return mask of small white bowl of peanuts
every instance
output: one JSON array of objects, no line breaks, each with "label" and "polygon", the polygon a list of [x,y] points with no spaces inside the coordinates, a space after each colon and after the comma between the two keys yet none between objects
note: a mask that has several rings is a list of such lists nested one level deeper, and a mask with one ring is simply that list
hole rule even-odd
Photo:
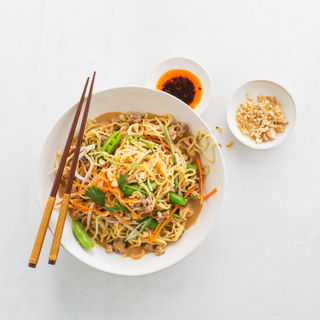
[{"label": "small white bowl of peanuts", "polygon": [[268,149],[277,146],[286,140],[289,136],[294,128],[296,117],[296,108],[295,103],[291,95],[285,88],[274,82],[266,80],[255,80],[246,83],[236,90],[229,102],[227,109],[227,119],[229,127],[232,132],[238,140],[247,146],[254,149]]}]

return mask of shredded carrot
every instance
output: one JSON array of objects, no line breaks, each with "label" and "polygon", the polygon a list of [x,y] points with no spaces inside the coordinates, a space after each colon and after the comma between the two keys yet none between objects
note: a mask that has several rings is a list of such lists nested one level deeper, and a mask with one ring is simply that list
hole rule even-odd
[{"label": "shredded carrot", "polygon": [[77,198],[79,199],[79,195],[85,192],[89,187],[86,187],[84,188],[80,191],[70,197],[72,198],[76,196],[78,196]]},{"label": "shredded carrot", "polygon": [[[157,228],[152,235],[150,240],[149,241],[149,242],[153,242],[154,240],[158,235],[162,229],[171,217],[175,211],[179,208],[181,207],[178,204],[171,212],[167,219],[161,224],[161,227]],[[160,225],[159,223],[158,226]]]},{"label": "shredded carrot", "polygon": [[124,206],[133,214],[140,219],[142,219],[142,217],[136,213],[128,206],[127,206],[125,202],[123,202]]},{"label": "shredded carrot", "polygon": [[120,218],[122,222],[128,226],[132,227],[131,226],[131,225],[127,223],[127,221],[122,218],[118,213],[115,213],[115,215],[116,215]]},{"label": "shredded carrot", "polygon": [[109,191],[117,193],[120,191],[111,188],[109,187],[98,187],[102,190],[105,191]]},{"label": "shredded carrot", "polygon": [[142,135],[152,141],[165,145],[169,150],[171,150],[170,146],[163,142],[155,139],[153,139],[149,136],[146,135]]},{"label": "shredded carrot", "polygon": [[108,190],[106,191],[109,203],[112,208],[114,208],[114,206],[111,201],[110,194],[109,196],[109,191]]},{"label": "shredded carrot", "polygon": [[200,182],[200,204],[204,203],[203,202],[203,185],[202,170],[201,164],[199,159],[196,160],[196,161],[198,169]]},{"label": "shredded carrot", "polygon": [[188,197],[192,191],[194,191],[195,188],[191,188],[184,196],[184,198]]},{"label": "shredded carrot", "polygon": [[128,203],[133,203],[134,204],[138,202],[138,200],[131,199],[127,200],[121,199],[123,202]]},{"label": "shredded carrot", "polygon": [[[160,225],[159,223],[156,229],[153,234],[152,234],[150,239],[149,242],[153,242],[154,240],[157,236],[161,230],[169,220],[173,214],[177,209],[181,207],[182,206],[177,205],[171,212],[168,217],[161,225],[161,227],[159,227]],[[191,188],[184,196],[184,198],[188,198],[186,197],[196,188]]]},{"label": "shredded carrot", "polygon": [[213,195],[213,194],[217,192],[217,190],[215,187],[210,193],[203,197],[204,200],[208,198]]},{"label": "shredded carrot", "polygon": [[[74,181],[73,184],[73,185],[83,187],[85,186]],[[86,185],[86,187],[91,187],[92,185],[96,185],[99,181],[98,179],[97,181],[93,183],[90,185]]]},{"label": "shredded carrot", "polygon": [[106,175],[104,178],[102,175],[98,174],[92,172],[91,174],[96,176],[100,178],[101,181],[102,179],[105,183],[110,185],[110,186],[108,186],[113,188],[113,186],[111,186],[111,184],[106,178]]},{"label": "shredded carrot", "polygon": [[96,212],[102,214],[106,213],[104,212],[93,209],[89,207],[90,203],[88,206],[88,207],[81,205],[77,203],[73,202],[72,205],[74,207],[76,208],[74,209],[79,209],[84,210]]}]

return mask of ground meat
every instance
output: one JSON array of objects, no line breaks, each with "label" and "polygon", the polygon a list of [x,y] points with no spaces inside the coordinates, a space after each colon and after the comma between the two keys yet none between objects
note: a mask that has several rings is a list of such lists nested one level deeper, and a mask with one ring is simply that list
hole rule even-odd
[{"label": "ground meat", "polygon": [[198,182],[197,181],[194,185],[195,190],[194,191],[198,193],[200,193],[200,186]]},{"label": "ground meat", "polygon": [[155,253],[157,256],[161,255],[165,253],[165,247],[163,246],[157,246],[155,252]]},{"label": "ground meat", "polygon": [[162,144],[161,143],[160,148],[161,150],[165,152],[167,150],[168,150],[166,146]]},{"label": "ground meat", "polygon": [[149,243],[145,245],[144,248],[149,251],[151,252],[155,252],[155,250],[154,245],[153,245]]},{"label": "ground meat", "polygon": [[70,167],[68,166],[66,166],[63,171],[63,173],[61,179],[61,184],[62,186],[66,186],[66,183],[69,177],[70,171]]},{"label": "ground meat", "polygon": [[112,246],[113,250],[120,253],[124,253],[125,248],[125,244],[123,238],[116,238],[114,241],[113,245]]},{"label": "ground meat", "polygon": [[130,125],[136,123],[140,123],[142,120],[142,116],[138,113],[133,113],[135,114],[125,115],[125,117],[127,120],[127,121]]},{"label": "ground meat", "polygon": [[107,243],[105,250],[108,254],[109,253],[113,251],[112,245],[108,244]]},{"label": "ground meat", "polygon": [[100,135],[101,142],[101,146],[105,145],[104,144],[108,139],[108,137],[104,135]]},{"label": "ground meat", "polygon": [[156,221],[157,219],[158,223],[160,223],[167,218],[168,218],[170,213],[169,214],[169,210],[162,212],[158,211],[157,214]]},{"label": "ground meat", "polygon": [[146,195],[147,194],[142,194],[141,196],[136,199],[140,201],[134,204],[134,208],[138,208],[138,210],[149,212],[152,211],[153,207],[153,203],[151,197]]},{"label": "ground meat", "polygon": [[170,135],[172,140],[175,141],[179,140],[180,139],[184,136],[187,131],[187,125],[184,123],[177,122],[175,125],[171,125],[168,129]]},{"label": "ground meat", "polygon": [[189,147],[186,143],[182,142],[179,144],[179,148],[182,152],[182,153],[186,154],[191,157],[194,157],[195,155],[195,151],[194,146],[188,150],[188,146]]}]

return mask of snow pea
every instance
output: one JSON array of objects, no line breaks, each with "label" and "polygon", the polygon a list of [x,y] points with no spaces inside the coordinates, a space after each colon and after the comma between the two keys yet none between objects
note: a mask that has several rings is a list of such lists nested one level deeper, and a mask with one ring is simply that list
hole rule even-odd
[{"label": "snow pea", "polygon": [[187,203],[187,199],[186,199],[183,197],[177,194],[172,192],[168,192],[169,196],[169,200],[174,203],[178,205],[183,206]]},{"label": "snow pea", "polygon": [[80,221],[76,220],[73,220],[72,225],[72,227],[73,231],[77,238],[84,247],[88,249],[93,249],[94,247],[94,245],[92,241],[85,231]]},{"label": "snow pea", "polygon": [[187,169],[186,173],[190,173],[192,172],[187,170],[190,169],[196,170],[197,168],[198,167],[194,164],[187,164],[186,169]]}]

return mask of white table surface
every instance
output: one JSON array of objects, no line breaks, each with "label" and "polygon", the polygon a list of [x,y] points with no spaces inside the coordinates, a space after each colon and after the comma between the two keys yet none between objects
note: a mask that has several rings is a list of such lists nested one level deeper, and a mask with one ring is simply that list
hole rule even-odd
[{"label": "white table surface", "polygon": [[[38,1],[1,1],[0,21],[1,59],[0,93],[1,109],[1,214],[0,319],[181,319],[320,319],[320,200],[319,131],[320,109],[319,96],[320,80],[319,1],[257,1],[253,0],[239,1]],[[64,110],[77,101],[86,76],[97,70],[95,92],[114,86],[129,85],[144,85],[149,72],[158,61],[171,56],[188,56],[202,63],[212,76],[214,92],[210,105],[203,115],[221,144],[227,171],[227,196],[217,224],[207,239],[193,254],[177,265],[157,274],[135,278],[120,277],[102,273],[86,266],[61,249],[58,264],[54,268],[46,263],[53,235],[48,233],[38,267],[34,270],[26,267],[41,217],[35,191],[35,174],[40,147],[51,125]],[[275,149],[262,151],[252,150],[236,141],[227,127],[226,106],[234,90],[245,82],[256,78],[274,80],[289,90],[296,101],[298,112],[296,127],[288,140]],[[216,126],[223,126],[223,135],[214,130]],[[235,143],[230,149],[224,146],[232,139]]]}]

